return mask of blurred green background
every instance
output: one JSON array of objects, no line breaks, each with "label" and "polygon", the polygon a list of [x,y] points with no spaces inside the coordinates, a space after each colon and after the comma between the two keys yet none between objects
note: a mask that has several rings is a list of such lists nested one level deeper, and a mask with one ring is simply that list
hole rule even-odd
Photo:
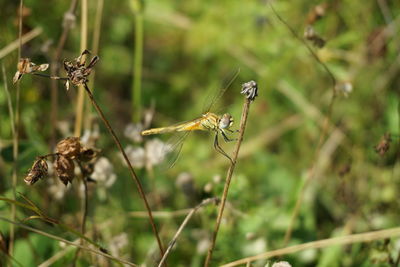
[{"label": "blurred green background", "polygon": [[[309,23],[326,42],[323,48],[314,47],[312,42],[306,41],[337,79],[338,84],[352,84],[353,91],[346,96],[338,89],[330,112],[333,89],[330,77],[307,49],[273,13],[267,1],[222,0],[218,1],[143,1],[140,8],[136,1],[105,1],[100,24],[95,19],[99,1],[88,0],[88,49],[93,51],[93,31],[100,30],[98,53],[100,59],[90,85],[96,98],[126,148],[130,149],[138,175],[143,183],[153,211],[167,211],[169,216],[156,218],[164,244],[168,244],[185,216],[173,212],[193,207],[206,197],[221,196],[229,161],[213,149],[213,135],[203,132],[194,132],[188,137],[175,165],[167,171],[163,163],[153,164],[142,155],[150,153],[148,147],[156,138],[165,141],[174,139],[171,135],[134,138],[129,134],[147,116],[153,115],[150,127],[160,127],[199,116],[209,95],[223,87],[230,75],[240,68],[240,74],[214,107],[218,113],[232,113],[238,128],[243,102],[241,84],[253,79],[258,83],[259,97],[252,103],[243,143],[229,193],[228,202],[212,262],[213,266],[282,247],[295,204],[301,191],[303,202],[294,224],[290,245],[337,236],[398,226],[400,185],[399,142],[400,2],[383,0],[369,1],[334,0],[330,1],[272,1],[274,8],[300,38]],[[52,128],[57,141],[73,134],[77,92],[74,87],[67,92],[59,82],[56,123],[52,122],[51,85],[48,79],[26,75],[20,81],[21,99],[21,116],[17,191],[29,198],[51,217],[79,229],[81,188],[78,178],[66,189],[52,176],[32,186],[25,185],[23,178],[37,156],[52,152]],[[138,264],[145,262],[152,267],[157,254],[157,246],[146,216],[131,212],[144,211],[143,204],[111,138],[95,112],[88,108],[83,133],[99,131],[96,146],[113,165],[107,179],[115,172],[116,182],[90,184],[87,235],[110,250],[113,254]],[[306,251],[282,257],[294,266],[394,266],[400,251],[399,239]],[[40,27],[42,33],[22,46],[21,54],[38,64],[51,62],[63,29],[63,16],[70,6],[70,1],[44,1],[24,0],[23,35]],[[202,266],[215,223],[217,207],[209,206],[199,211],[185,228],[168,260],[169,266]],[[64,250],[58,242],[17,227],[14,257],[24,266],[36,266],[60,252],[66,251],[52,266],[64,266],[74,258],[74,249]],[[1,74],[0,93],[0,195],[12,198],[12,170],[13,166],[11,121],[3,78]],[[0,52],[18,38],[18,1],[0,0],[1,20]],[[76,58],[80,54],[81,10],[79,0],[75,19],[59,60]],[[1,57],[14,108],[16,87],[12,81],[19,55],[15,49]],[[77,237],[37,220],[27,223],[41,230],[72,240]],[[81,251],[80,266],[109,264],[99,257]],[[386,132],[393,135],[389,150],[381,157],[374,149]],[[134,74],[138,69],[138,56],[143,58],[139,99],[134,97]],[[0,201],[0,216],[10,218],[10,205]],[[143,22],[143,50],[135,53],[135,48],[140,45],[138,21]],[[0,231],[7,238],[10,224],[0,220]],[[17,221],[33,214],[17,207]],[[318,4],[324,12],[318,21],[311,20]],[[235,143],[223,144],[224,149],[229,155]],[[265,266],[266,261],[254,262],[254,266]],[[330,127],[325,127],[325,116],[329,117]],[[322,134],[321,148],[317,149]]]}]

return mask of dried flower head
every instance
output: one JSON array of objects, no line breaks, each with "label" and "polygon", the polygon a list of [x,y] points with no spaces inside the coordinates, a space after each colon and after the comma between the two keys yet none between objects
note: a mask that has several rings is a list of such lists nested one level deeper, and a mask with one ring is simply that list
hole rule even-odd
[{"label": "dried flower head", "polygon": [[327,3],[323,3],[318,5],[317,5],[312,8],[307,17],[307,23],[309,24],[313,24],[324,16],[325,16],[326,10],[328,8],[328,4]]},{"label": "dried flower head", "polygon": [[66,185],[67,185],[69,181],[71,183],[75,176],[74,170],[75,166],[73,160],[69,158],[62,155],[57,155],[56,162],[55,160],[54,166],[55,172],[59,179]]},{"label": "dried flower head", "polygon": [[336,92],[342,95],[347,98],[352,91],[353,90],[353,86],[351,82],[347,81],[343,81],[345,82],[340,82],[336,84],[335,89]]},{"label": "dried flower head", "polygon": [[243,94],[247,97],[246,98],[252,101],[258,96],[258,87],[256,82],[252,80],[252,81],[247,82],[243,84],[242,85],[242,89],[241,94]]},{"label": "dried flower head", "polygon": [[305,38],[310,41],[314,46],[318,48],[322,48],[325,44],[326,42],[315,30],[313,26],[309,25],[307,25],[304,32],[304,38]]},{"label": "dried flower head", "polygon": [[379,143],[375,146],[375,150],[380,156],[384,156],[386,153],[390,148],[390,144],[392,140],[391,137],[390,133],[385,133],[382,137]]},{"label": "dried flower head", "polygon": [[57,153],[63,155],[61,156],[67,157],[73,159],[79,156],[82,148],[79,137],[67,137],[59,142],[56,147],[56,151]]},{"label": "dried flower head", "polygon": [[97,157],[99,151],[95,149],[91,148],[82,148],[77,158],[79,160],[83,162],[89,162],[95,158]]},{"label": "dried flower head", "polygon": [[84,50],[79,57],[71,61],[68,61],[64,60],[64,68],[67,73],[68,80],[67,81],[65,85],[67,90],[69,89],[69,85],[70,81],[75,86],[86,84],[88,81],[87,77],[90,75],[92,69],[99,59],[99,57],[98,56],[94,56],[91,60],[87,66],[86,65],[86,59],[82,60],[85,55],[89,55],[91,53],[87,50]]},{"label": "dried flower head", "polygon": [[15,83],[20,80],[23,75],[24,74],[28,74],[47,70],[49,66],[49,64],[45,64],[37,65],[35,63],[31,62],[29,58],[21,58],[17,66],[17,71],[14,76],[13,79],[13,83]]},{"label": "dried flower head", "polygon": [[47,176],[48,174],[48,166],[46,160],[45,160],[42,158],[38,158],[33,164],[27,175],[24,180],[28,185],[32,185],[38,181],[38,180],[43,178]]}]

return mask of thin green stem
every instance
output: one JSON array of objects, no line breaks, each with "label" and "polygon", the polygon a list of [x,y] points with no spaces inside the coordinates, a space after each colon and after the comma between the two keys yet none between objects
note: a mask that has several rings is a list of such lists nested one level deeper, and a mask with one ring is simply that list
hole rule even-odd
[{"label": "thin green stem", "polygon": [[143,42],[144,38],[143,23],[143,16],[142,7],[140,1],[135,1],[136,8],[135,17],[135,33],[134,62],[133,74],[132,93],[132,106],[133,104],[132,113],[132,117],[134,121],[139,121],[141,117],[141,98],[142,76],[143,52]]},{"label": "thin green stem", "polygon": [[[13,123],[13,162],[12,183],[13,199],[16,200],[16,192],[18,169],[18,165],[19,143],[19,134],[20,112],[20,83],[18,83],[16,87],[15,115],[15,120]],[[19,32],[18,34],[19,38],[18,59],[17,64],[21,58],[22,42],[22,20],[23,4],[23,0],[20,0],[19,15]],[[9,254],[12,258],[13,254],[15,233],[14,225],[10,225],[10,233],[9,250]],[[11,220],[15,221],[16,215],[16,206],[11,204]]]}]

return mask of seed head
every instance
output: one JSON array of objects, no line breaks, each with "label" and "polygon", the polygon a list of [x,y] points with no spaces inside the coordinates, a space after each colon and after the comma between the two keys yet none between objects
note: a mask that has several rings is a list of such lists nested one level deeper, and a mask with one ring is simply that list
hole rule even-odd
[{"label": "seed head", "polygon": [[380,156],[384,156],[386,153],[390,148],[390,144],[392,140],[391,137],[390,133],[385,133],[382,137],[379,143],[375,146],[375,150]]},{"label": "seed head", "polygon": [[256,82],[252,80],[252,81],[247,82],[243,84],[242,85],[242,89],[241,94],[243,94],[247,97],[246,98],[252,101],[258,96],[258,87]]},{"label": "seed head", "polygon": [[94,149],[90,148],[82,148],[80,151],[79,155],[78,155],[77,159],[84,162],[88,162],[92,160],[97,157],[98,153],[98,151]]},{"label": "seed head", "polygon": [[75,176],[74,171],[74,167],[75,169],[74,163],[72,159],[64,156],[62,155],[58,155],[54,164],[54,166],[55,172],[59,179],[66,185],[67,185],[69,181],[71,183]]},{"label": "seed head", "polygon": [[17,66],[17,71],[14,76],[13,79],[13,83],[15,83],[20,80],[23,75],[24,74],[28,74],[40,71],[46,71],[49,66],[49,64],[45,64],[37,65],[35,63],[31,62],[29,58],[21,58]]},{"label": "seed head", "polygon": [[48,174],[48,166],[46,161],[42,158],[38,158],[33,164],[27,175],[24,180],[28,185],[32,185],[38,181],[38,180],[43,178],[47,176]]},{"label": "seed head", "polygon": [[99,57],[98,56],[94,56],[91,60],[87,66],[86,65],[86,60],[82,60],[84,56],[90,54],[89,50],[84,50],[79,57],[71,61],[68,61],[64,60],[64,68],[67,74],[68,79],[65,85],[66,85],[67,90],[69,89],[69,85],[70,81],[73,85],[77,86],[79,85],[86,84],[88,81],[88,77],[90,74],[92,69],[99,59]]},{"label": "seed head", "polygon": [[63,155],[61,156],[67,157],[73,159],[79,156],[82,148],[79,137],[67,137],[59,142],[56,147],[56,151],[57,153]]}]

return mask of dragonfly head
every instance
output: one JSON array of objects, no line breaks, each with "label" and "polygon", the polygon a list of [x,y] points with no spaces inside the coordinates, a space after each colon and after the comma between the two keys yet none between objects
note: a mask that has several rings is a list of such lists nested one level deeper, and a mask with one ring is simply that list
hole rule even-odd
[{"label": "dragonfly head", "polygon": [[219,128],[223,129],[227,129],[232,126],[233,122],[233,119],[231,115],[226,113],[227,114],[222,115],[219,122]]}]

